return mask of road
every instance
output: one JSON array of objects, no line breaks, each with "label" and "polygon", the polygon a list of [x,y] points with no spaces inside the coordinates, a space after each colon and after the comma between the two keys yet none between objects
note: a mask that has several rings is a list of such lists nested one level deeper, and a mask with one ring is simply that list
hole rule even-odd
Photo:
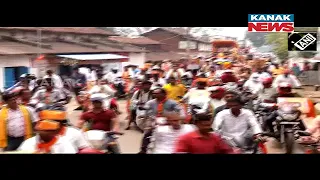
[{"label": "road", "polygon": [[[142,136],[143,134],[137,131],[132,128],[132,130],[124,130],[127,124],[127,120],[125,120],[126,116],[127,116],[126,111],[126,105],[125,101],[119,101],[119,108],[122,113],[119,118],[120,119],[121,129],[125,134],[119,138],[120,147],[122,153],[133,154],[138,153],[141,142]],[[77,106],[76,102],[75,101],[71,101],[71,103],[67,105],[69,119],[73,124],[78,120],[81,113],[81,111],[74,111],[74,110]],[[282,148],[281,148],[280,144],[275,141],[275,140],[270,138],[266,144],[267,146],[268,153],[273,154],[279,154],[284,153],[284,149]],[[295,153],[301,153],[301,148],[295,148],[298,149]],[[307,123],[310,124],[310,122]]]}]

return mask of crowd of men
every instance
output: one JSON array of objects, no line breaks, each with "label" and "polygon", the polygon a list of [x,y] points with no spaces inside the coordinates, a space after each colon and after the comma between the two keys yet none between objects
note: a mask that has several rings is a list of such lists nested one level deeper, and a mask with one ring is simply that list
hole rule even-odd
[{"label": "crowd of men", "polygon": [[[44,78],[37,78],[31,75],[22,75],[18,83],[3,92],[2,100],[4,105],[0,112],[0,147],[5,151],[13,151],[17,150],[41,153],[81,153],[84,149],[93,148],[83,134],[84,129],[120,132],[118,115],[117,102],[114,98],[118,93],[119,98],[127,97],[128,124],[126,130],[130,129],[133,122],[138,131],[144,133],[139,154],[152,153],[192,153],[196,154],[207,153],[240,153],[240,150],[229,145],[217,132],[221,132],[229,134],[240,142],[245,141],[247,136],[257,139],[262,139],[261,135],[262,129],[251,109],[243,108],[243,101],[239,87],[248,91],[260,100],[268,99],[275,102],[278,97],[292,97],[297,96],[290,90],[294,87],[301,87],[300,83],[292,71],[276,64],[271,64],[255,69],[250,69],[244,65],[237,69],[233,66],[235,62],[215,63],[211,60],[201,61],[192,60],[187,66],[170,61],[165,61],[161,63],[147,63],[142,67],[131,65],[124,68],[122,72],[115,68],[108,72],[103,73],[94,69],[89,71],[90,75],[81,73],[78,67],[73,68],[71,77],[62,80],[60,76],[49,70]],[[63,108],[58,110],[45,110],[37,111],[39,104],[54,105],[59,103],[63,106],[69,102],[73,96],[79,97],[84,91],[89,97],[90,108],[82,113],[77,123],[73,126],[68,123],[67,113]],[[196,112],[192,112],[191,104],[204,103]],[[83,110],[84,104],[77,98],[80,107],[75,110]],[[160,118],[166,118],[163,124],[156,122]],[[249,135],[248,126],[252,130]]]}]

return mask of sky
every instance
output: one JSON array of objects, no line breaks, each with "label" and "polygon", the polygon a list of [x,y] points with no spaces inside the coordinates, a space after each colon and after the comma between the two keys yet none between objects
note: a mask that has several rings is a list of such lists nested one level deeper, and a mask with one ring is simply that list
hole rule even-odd
[{"label": "sky", "polygon": [[226,36],[236,37],[239,40],[243,40],[245,36],[245,32],[246,32],[248,28],[246,27],[222,27],[221,35]]}]

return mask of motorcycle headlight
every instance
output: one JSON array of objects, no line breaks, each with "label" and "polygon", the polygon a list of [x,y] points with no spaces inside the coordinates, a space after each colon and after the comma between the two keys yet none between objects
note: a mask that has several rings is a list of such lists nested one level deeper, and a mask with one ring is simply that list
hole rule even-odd
[{"label": "motorcycle headlight", "polygon": [[298,119],[299,117],[299,113],[279,113],[279,114],[283,120],[289,121],[293,121]]}]

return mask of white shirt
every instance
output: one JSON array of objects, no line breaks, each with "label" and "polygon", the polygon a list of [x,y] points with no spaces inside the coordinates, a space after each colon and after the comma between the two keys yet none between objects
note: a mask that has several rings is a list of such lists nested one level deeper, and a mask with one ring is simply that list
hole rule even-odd
[{"label": "white shirt", "polygon": [[78,149],[81,149],[86,147],[90,147],[89,143],[88,143],[84,137],[83,132],[75,128],[71,127],[65,127],[67,128],[64,136],[68,141],[72,143],[72,145]]},{"label": "white shirt", "polygon": [[43,79],[50,78],[52,78],[54,85],[55,88],[59,89],[63,88],[64,85],[62,80],[61,77],[55,74],[51,74],[53,75],[51,77],[47,75],[43,77]]},{"label": "white shirt", "polygon": [[115,90],[108,85],[104,84],[106,85],[96,85],[91,88],[88,92],[89,94],[102,93],[106,94],[108,96],[115,96],[113,95],[117,92]]},{"label": "white shirt", "polygon": [[[76,154],[78,151],[67,138],[63,137],[59,137],[58,141],[52,146],[51,153],[54,154]],[[37,143],[39,140],[39,136],[35,136],[33,137],[28,139],[24,141],[18,149],[18,151],[35,152],[37,151]]]},{"label": "white shirt", "polygon": [[117,77],[121,77],[121,73],[119,72],[116,73],[110,72],[106,74],[106,76],[105,74],[103,78],[106,79],[111,83],[115,82],[114,81]]},{"label": "white shirt", "polygon": [[232,114],[230,109],[225,109],[217,114],[214,120],[213,124],[213,128],[215,131],[219,131],[225,134],[235,138],[240,142],[242,142],[245,136],[249,129],[250,128],[252,129],[253,133],[254,134],[258,134],[262,132],[262,130],[254,114],[251,110],[245,109],[241,109],[241,111],[240,115],[236,117]]},{"label": "white shirt", "polygon": [[265,72],[260,73],[260,74],[256,72],[254,73],[252,73],[249,79],[252,79],[252,77],[257,77],[258,76],[259,77],[259,81],[262,82],[263,80],[263,79],[272,77],[269,73]]},{"label": "white shirt", "polygon": [[226,104],[226,101],[223,99],[220,100],[216,99],[211,99],[211,101],[210,102],[214,109],[215,108],[222,106]]},{"label": "white shirt", "polygon": [[[149,101],[150,99],[151,101],[151,97],[152,97],[150,93],[152,92],[148,91],[150,92],[144,92],[143,90],[139,90],[135,92],[134,93],[131,99],[132,104],[132,108],[133,106],[134,108],[139,101],[143,103],[145,103]],[[139,96],[139,97],[136,96],[140,95]]]},{"label": "white shirt", "polygon": [[[25,135],[25,120],[21,111],[20,110],[20,109],[15,110],[9,109],[8,113],[7,126],[8,136],[15,137],[24,137]],[[31,120],[33,123],[38,121],[38,117],[33,108],[27,107],[26,107],[30,115],[31,119]]]},{"label": "white shirt", "polygon": [[202,90],[195,88],[190,89],[187,93],[187,94],[184,95],[183,99],[188,99],[188,101],[189,103],[195,100],[200,99],[208,99],[210,96],[210,92],[206,89],[200,89]]},{"label": "white shirt", "polygon": [[278,75],[275,79],[272,86],[275,88],[277,88],[280,83],[285,82],[290,84],[294,87],[300,87],[301,85],[301,84],[297,78],[296,76],[289,74],[288,77],[286,77],[283,75]]},{"label": "white shirt", "polygon": [[178,138],[183,135],[193,131],[196,129],[194,126],[187,124],[183,124],[179,130],[175,130],[170,126],[160,126],[155,129],[154,134],[155,142],[154,154],[172,154],[174,151],[176,143]]},{"label": "white shirt", "polygon": [[258,94],[264,87],[262,83],[260,82],[255,82],[249,79],[250,80],[247,80],[243,86],[246,88],[248,88],[251,93],[254,94]]}]

